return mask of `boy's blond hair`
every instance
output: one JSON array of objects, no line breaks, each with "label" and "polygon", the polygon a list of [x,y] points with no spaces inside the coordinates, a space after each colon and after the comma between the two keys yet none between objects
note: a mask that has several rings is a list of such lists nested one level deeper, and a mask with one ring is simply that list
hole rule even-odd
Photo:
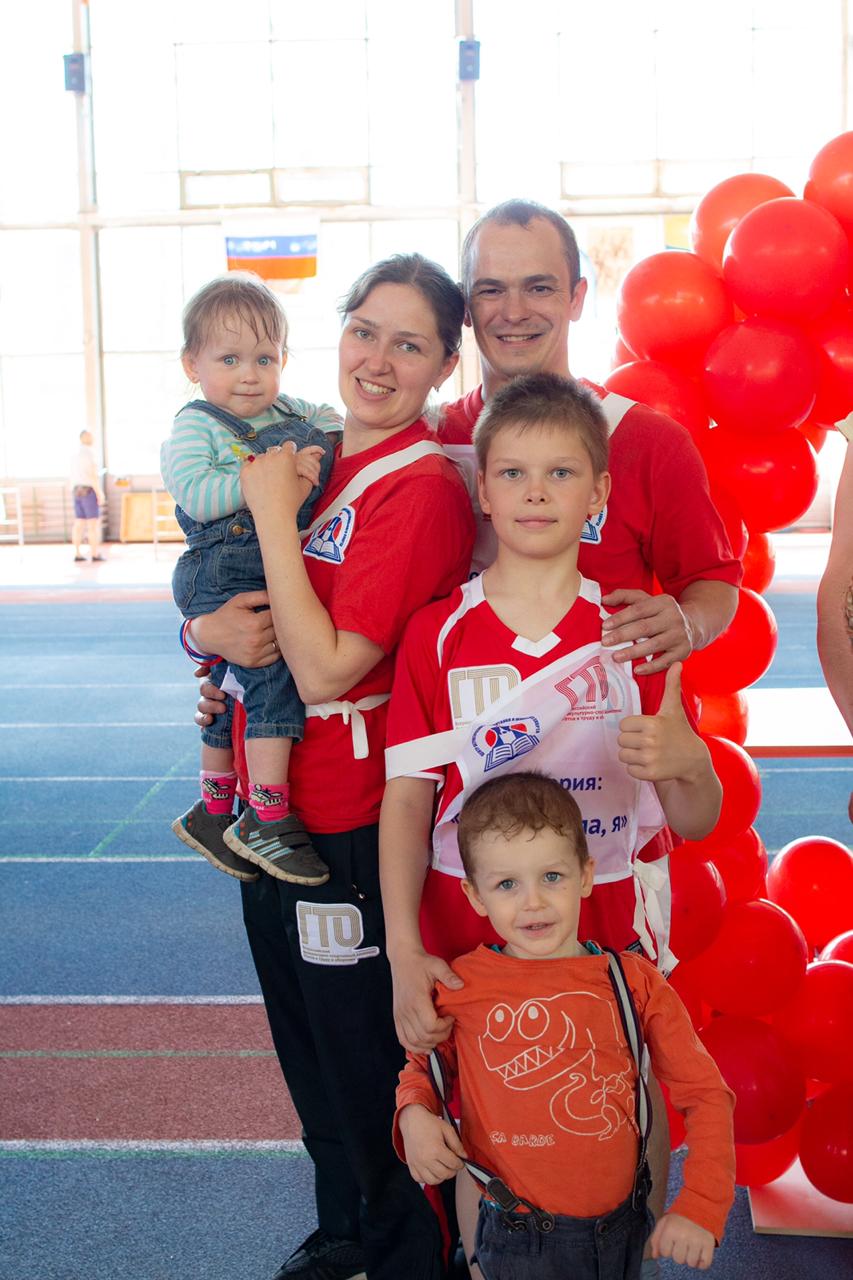
[{"label": "boy's blond hair", "polygon": [[574,380],[550,373],[541,372],[517,378],[498,390],[485,406],[475,427],[473,441],[479,469],[485,471],[488,454],[493,439],[503,429],[551,428],[576,431],[591,460],[594,475],[599,476],[607,469],[609,427],[597,397]]}]

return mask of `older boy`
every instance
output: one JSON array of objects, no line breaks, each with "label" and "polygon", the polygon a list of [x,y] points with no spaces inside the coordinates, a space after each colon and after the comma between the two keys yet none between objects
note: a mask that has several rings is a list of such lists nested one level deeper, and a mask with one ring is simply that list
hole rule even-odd
[{"label": "older boy", "polygon": [[[438,1011],[453,1019],[453,1032],[439,1050],[447,1074],[460,1082],[462,1133],[444,1118],[424,1058],[411,1058],[400,1079],[395,1140],[415,1179],[433,1185],[455,1175],[467,1160],[501,1179],[525,1208],[506,1212],[487,1194],[480,1204],[476,1255],[485,1279],[499,1274],[512,1280],[555,1280],[571,1273],[573,1280],[629,1280],[638,1275],[649,1225],[645,1202],[646,1171],[637,1132],[643,1105],[635,1106],[636,1069],[617,1005],[633,1020],[630,998],[614,999],[607,958],[594,943],[578,943],[579,907],[592,891],[593,870],[578,804],[556,781],[533,773],[509,773],[485,783],[464,803],[457,834],[465,872],[461,887],[478,916],[487,917],[504,944],[482,947],[454,962],[464,987],[437,990]],[[703,1269],[709,1267],[734,1193],[734,1155],[731,1124],[732,1095],[696,1036],[680,1000],[648,961],[627,952],[621,957],[624,974],[656,1074],[668,1084],[674,1105],[686,1115],[688,1146],[683,1189],[651,1234],[652,1254]]]}]

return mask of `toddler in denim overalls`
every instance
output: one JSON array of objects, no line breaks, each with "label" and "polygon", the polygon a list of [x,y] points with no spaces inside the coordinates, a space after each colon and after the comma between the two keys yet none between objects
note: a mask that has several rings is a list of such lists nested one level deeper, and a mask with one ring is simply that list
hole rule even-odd
[{"label": "toddler in denim overalls", "polygon": [[[333,445],[326,433],[340,428],[341,418],[329,405],[315,406],[279,394],[281,371],[286,358],[286,319],[277,298],[259,278],[239,272],[211,281],[185,307],[182,364],[189,378],[200,385],[204,396],[181,409],[160,454],[164,482],[177,503],[176,516],[189,545],[178,561],[173,576],[173,596],[186,621],[213,611],[239,592],[265,589],[261,552],[251,513],[245,508],[240,487],[240,470],[252,456],[293,441],[296,447],[296,468],[305,485],[305,500],[297,515],[297,526],[304,530],[331,468]],[[291,744],[303,737],[305,710],[283,658],[261,668],[230,667],[242,688],[246,720],[246,756],[251,788],[246,809],[236,821],[232,812],[237,783],[231,740],[231,709],[202,731],[201,798],[171,825],[176,835],[220,870],[247,882],[258,878],[257,865],[279,879],[307,885],[323,884],[329,877],[298,816],[289,811],[288,769]],[[217,658],[209,677],[220,688],[229,664]]]}]

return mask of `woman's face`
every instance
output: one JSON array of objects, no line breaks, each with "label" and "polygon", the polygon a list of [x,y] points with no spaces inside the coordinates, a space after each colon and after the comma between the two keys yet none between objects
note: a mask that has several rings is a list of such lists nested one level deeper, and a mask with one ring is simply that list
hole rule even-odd
[{"label": "woman's face", "polygon": [[347,410],[347,425],[371,431],[391,432],[400,430],[414,422],[421,414],[430,389],[439,387],[453,371],[458,360],[458,354],[447,356],[438,331],[432,307],[417,288],[404,284],[383,283],[374,287],[359,307],[346,316],[339,346],[339,389]]}]

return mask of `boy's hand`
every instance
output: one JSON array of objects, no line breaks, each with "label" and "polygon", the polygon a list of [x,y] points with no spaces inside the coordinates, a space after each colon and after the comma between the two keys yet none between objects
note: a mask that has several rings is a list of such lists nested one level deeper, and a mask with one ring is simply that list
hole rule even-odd
[{"label": "boy's hand", "polygon": [[[602,603],[609,606],[625,605],[620,611],[605,620],[602,625],[602,643],[607,647],[632,642],[629,647],[619,650],[614,656],[614,660],[621,663],[634,661],[634,675],[643,676],[667,669],[677,660],[685,660],[694,649],[694,637],[690,621],[674,597],[665,594],[653,595],[638,589],[621,589],[602,596]],[[639,661],[646,657],[650,661]]]},{"label": "boy's hand", "polygon": [[626,765],[632,777],[653,783],[677,779],[691,780],[708,762],[708,750],[693,730],[684,711],[681,694],[681,662],[676,662],[667,672],[664,692],[657,714],[628,716],[621,721],[618,740],[620,761]]},{"label": "boy's hand", "polygon": [[680,1214],[670,1213],[663,1215],[656,1225],[650,1238],[652,1258],[671,1258],[675,1263],[688,1265],[697,1269],[708,1269],[712,1263],[716,1242],[714,1236],[708,1231]]},{"label": "boy's hand", "polygon": [[457,989],[465,984],[441,958],[428,955],[421,950],[393,956],[391,963],[393,983],[393,1011],[398,1040],[408,1052],[420,1054],[429,1053],[437,1044],[447,1039],[452,1026],[452,1018],[437,1016],[432,997],[436,982],[440,981],[446,986]]},{"label": "boy's hand", "polygon": [[319,484],[321,462],[324,456],[324,450],[318,446],[307,446],[296,451],[295,458],[296,472],[299,477],[309,482],[311,488]]},{"label": "boy's hand", "polygon": [[406,1160],[412,1177],[420,1183],[435,1185],[452,1177],[462,1170],[466,1153],[458,1135],[448,1122],[435,1115],[422,1105],[414,1104],[405,1107],[400,1113],[399,1125],[405,1148]]}]

